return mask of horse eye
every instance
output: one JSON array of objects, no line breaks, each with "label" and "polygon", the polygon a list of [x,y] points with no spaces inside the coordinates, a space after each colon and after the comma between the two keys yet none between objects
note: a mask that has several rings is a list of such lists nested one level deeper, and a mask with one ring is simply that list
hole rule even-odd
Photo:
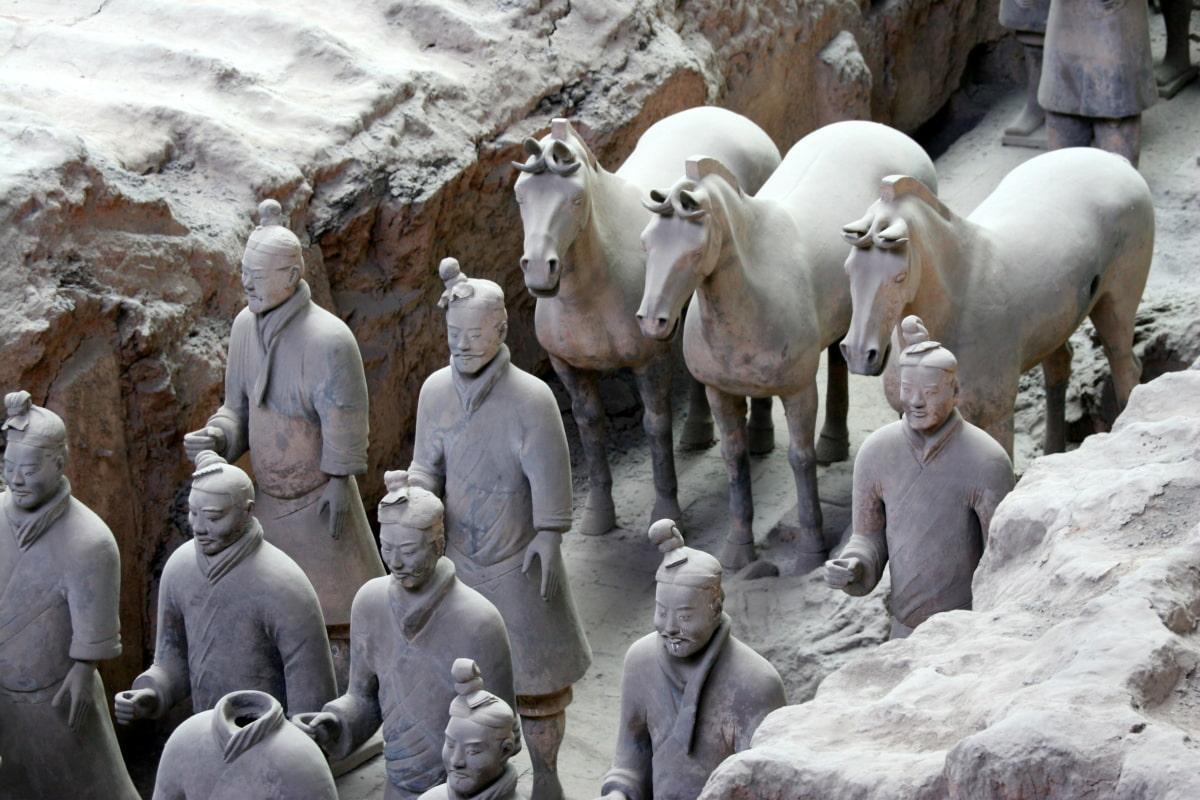
[{"label": "horse eye", "polygon": [[579,206],[582,204],[583,196],[577,196],[571,200],[574,206]]},{"label": "horse eye", "polygon": [[908,274],[906,270],[905,272],[899,273],[894,279],[896,283],[903,283],[906,279]]}]

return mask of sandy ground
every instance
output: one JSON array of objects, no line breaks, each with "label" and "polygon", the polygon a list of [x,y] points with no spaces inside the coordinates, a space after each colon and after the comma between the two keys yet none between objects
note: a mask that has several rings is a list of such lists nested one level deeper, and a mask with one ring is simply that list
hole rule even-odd
[{"label": "sandy ground", "polygon": [[[601,538],[567,537],[565,551],[571,582],[595,654],[592,669],[576,687],[559,766],[567,796],[575,800],[596,797],[615,743],[621,663],[628,644],[651,629],[653,575],[658,559],[644,538],[653,493],[646,448],[634,434],[614,435],[613,463],[620,528]],[[734,619],[735,633],[769,656],[785,676],[792,703],[810,698],[820,678],[857,648],[874,644],[882,634],[882,605],[878,597],[852,601],[826,590],[815,575],[746,582],[729,580],[727,607]],[[1180,287],[1200,254],[1200,239],[1194,231],[1200,173],[1196,163],[1200,142],[1200,85],[1193,84],[1169,103],[1161,103],[1145,114],[1142,171],[1153,189],[1160,214],[1158,243],[1148,293],[1167,293]],[[1022,97],[1015,93],[1000,98],[977,127],[962,137],[937,160],[942,198],[958,213],[968,214],[1012,168],[1038,151],[999,146],[999,133],[1018,108]],[[684,531],[692,544],[714,551],[727,529],[726,482],[718,447],[701,453],[681,453],[677,456]],[[780,520],[794,513],[794,486],[787,462],[783,417],[776,403],[777,450],[753,462],[757,538],[761,544]],[[885,402],[878,379],[850,376],[850,432],[854,451],[869,432],[896,418]],[[819,478],[827,530],[840,532],[848,524],[851,462],[820,469]],[[380,797],[384,779],[379,758],[338,781],[341,798],[348,800]],[[1018,472],[1038,448],[1027,433],[1018,432]],[[517,761],[528,777],[528,757],[523,753]],[[584,497],[577,492],[577,509]]]}]

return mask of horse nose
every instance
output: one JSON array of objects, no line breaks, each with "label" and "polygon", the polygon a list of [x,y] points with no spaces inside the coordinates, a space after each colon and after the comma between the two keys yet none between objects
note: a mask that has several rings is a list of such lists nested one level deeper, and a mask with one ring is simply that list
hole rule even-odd
[{"label": "horse nose", "polygon": [[850,350],[845,341],[839,342],[839,348],[841,352],[843,359],[848,362],[850,359]]},{"label": "horse nose", "polygon": [[559,263],[558,258],[552,257],[547,260],[548,270],[551,276],[555,275],[558,269]]},{"label": "horse nose", "polygon": [[523,256],[520,260],[520,267],[523,272],[528,270],[530,260],[527,256]]},{"label": "horse nose", "polygon": [[868,368],[874,368],[877,366],[879,355],[879,351],[874,348],[867,349],[866,362]]},{"label": "horse nose", "polygon": [[662,338],[670,331],[670,320],[668,316],[660,314],[660,315],[649,317],[643,312],[639,311],[636,315],[644,335],[653,338]]}]

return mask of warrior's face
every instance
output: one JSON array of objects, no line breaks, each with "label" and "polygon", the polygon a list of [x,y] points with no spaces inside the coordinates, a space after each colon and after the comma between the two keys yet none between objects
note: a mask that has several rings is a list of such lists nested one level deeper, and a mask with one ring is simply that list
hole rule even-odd
[{"label": "warrior's face", "polygon": [[467,718],[452,716],[446,728],[443,749],[443,761],[447,771],[447,783],[459,796],[466,797],[474,796],[494,782],[502,773],[508,758],[513,754],[514,746],[511,733],[494,729]]},{"label": "warrior's face", "polygon": [[900,399],[906,423],[916,431],[929,432],[937,430],[950,416],[957,402],[958,390],[957,378],[954,372],[930,366],[916,364],[902,366],[900,370]]},{"label": "warrior's face", "polygon": [[437,563],[444,550],[444,538],[439,532],[432,530],[422,530],[399,523],[384,523],[380,530],[381,555],[393,577],[405,589],[415,591],[423,587],[433,574]]},{"label": "warrior's face", "polygon": [[18,508],[29,511],[37,509],[52,498],[60,485],[65,463],[64,454],[59,450],[12,442],[5,448],[4,463],[4,476],[8,486],[10,495]]},{"label": "warrior's face", "polygon": [[265,313],[287,301],[294,293],[301,277],[301,268],[297,265],[290,265],[278,256],[274,256],[257,251],[247,249],[243,257],[242,266],[242,283],[250,310],[255,314]]},{"label": "warrior's face", "polygon": [[656,606],[654,622],[657,633],[663,638],[668,653],[674,657],[685,658],[695,655],[705,647],[719,626],[722,607],[719,597],[711,589],[667,583],[659,583],[656,590]]},{"label": "warrior's face", "polygon": [[206,556],[214,556],[239,540],[245,532],[253,506],[253,500],[239,502],[232,494],[203,488],[194,485],[189,495],[188,519],[197,545]]},{"label": "warrior's face", "polygon": [[454,368],[463,374],[474,375],[483,369],[495,358],[504,342],[507,330],[507,320],[505,311],[490,304],[461,300],[451,303],[447,311],[447,335]]}]

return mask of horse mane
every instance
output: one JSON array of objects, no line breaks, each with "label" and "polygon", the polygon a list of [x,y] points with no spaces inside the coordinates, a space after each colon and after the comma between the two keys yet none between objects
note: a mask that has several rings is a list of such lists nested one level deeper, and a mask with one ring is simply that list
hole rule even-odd
[{"label": "horse mane", "polygon": [[551,138],[566,143],[574,142],[582,153],[590,168],[594,171],[598,168],[597,159],[585,141],[566,118],[554,118],[551,122],[551,129],[550,134]]},{"label": "horse mane", "polygon": [[687,159],[685,163],[685,173],[687,178],[698,183],[705,177],[712,175],[717,175],[727,182],[736,192],[739,196],[743,196],[743,191],[737,178],[726,166],[717,159],[705,156],[694,156]]},{"label": "horse mane", "polygon": [[901,197],[912,196],[917,198],[934,209],[939,215],[948,221],[953,218],[953,214],[921,180],[905,175],[892,175],[884,178],[881,185],[880,196],[885,202],[894,203]]}]

